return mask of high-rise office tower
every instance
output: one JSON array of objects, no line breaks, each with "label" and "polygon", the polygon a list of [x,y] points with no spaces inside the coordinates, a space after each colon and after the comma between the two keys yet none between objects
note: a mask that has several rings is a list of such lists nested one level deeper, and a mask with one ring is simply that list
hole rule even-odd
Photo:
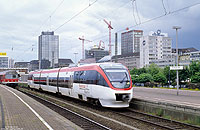
[{"label": "high-rise office tower", "polygon": [[43,64],[40,64],[42,60],[49,60],[51,63],[51,67],[54,67],[55,64],[58,63],[59,55],[59,37],[58,35],[54,35],[54,31],[50,32],[46,31],[48,32],[42,32],[40,36],[39,35],[38,44],[38,58],[40,66],[40,68],[45,68],[41,66]]},{"label": "high-rise office tower", "polygon": [[131,31],[123,32],[121,35],[121,53],[122,55],[127,54],[138,52],[140,51],[140,39],[143,35],[143,31],[141,30],[129,30]]}]

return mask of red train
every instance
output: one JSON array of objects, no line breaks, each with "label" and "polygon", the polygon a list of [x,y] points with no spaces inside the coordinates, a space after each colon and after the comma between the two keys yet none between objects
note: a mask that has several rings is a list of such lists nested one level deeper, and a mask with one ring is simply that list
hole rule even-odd
[{"label": "red train", "polygon": [[3,84],[13,87],[16,87],[18,85],[19,79],[19,74],[14,70],[9,70],[1,72],[0,73],[0,83]]},{"label": "red train", "polygon": [[104,107],[109,107],[118,108],[129,107],[129,103],[133,96],[133,91],[131,78],[127,68],[121,64],[111,63],[98,63],[96,64],[92,64],[84,65],[76,67],[68,68],[61,68],[31,72],[29,73],[28,84],[30,88],[40,89],[41,90],[59,94],[79,99],[90,102],[100,103]]}]

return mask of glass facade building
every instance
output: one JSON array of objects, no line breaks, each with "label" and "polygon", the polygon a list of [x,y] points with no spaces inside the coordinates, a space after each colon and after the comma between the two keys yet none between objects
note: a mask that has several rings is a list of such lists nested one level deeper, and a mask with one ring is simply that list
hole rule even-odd
[{"label": "glass facade building", "polygon": [[[42,59],[43,60],[49,60],[51,63],[51,67],[55,67],[53,66],[58,63],[59,53],[59,37],[58,35],[54,35],[54,32],[42,32],[40,36],[39,35],[38,46],[38,59],[40,63]],[[40,64],[40,68],[44,68],[41,66]]]}]

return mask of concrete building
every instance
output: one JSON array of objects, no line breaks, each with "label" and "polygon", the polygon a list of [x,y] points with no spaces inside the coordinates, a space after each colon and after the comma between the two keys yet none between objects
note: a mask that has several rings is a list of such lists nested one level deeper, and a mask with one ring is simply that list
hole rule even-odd
[{"label": "concrete building", "polygon": [[197,52],[191,52],[190,55],[190,61],[200,61],[200,51],[195,51]]},{"label": "concrete building", "polygon": [[28,68],[29,62],[15,62],[14,67],[15,68]]},{"label": "concrete building", "polygon": [[[105,56],[109,55],[109,51],[107,51],[102,48],[96,47],[98,46],[94,46],[89,50],[85,50],[85,60],[94,58],[96,62]],[[83,60],[82,60],[83,62],[85,61]]]},{"label": "concrete building", "polygon": [[143,31],[141,30],[129,30],[131,31],[123,32],[121,35],[121,53],[122,55],[132,53],[139,52],[140,50],[140,39],[143,35]]},{"label": "concrete building", "polygon": [[179,65],[184,66],[189,66],[189,65],[191,61],[190,60],[190,55],[192,54],[188,53],[183,53],[185,54],[179,55]]},{"label": "concrete building", "polygon": [[[195,48],[192,47],[188,48],[179,48],[178,51],[179,56],[181,55],[185,55],[183,54],[193,52],[199,51]],[[174,48],[172,48],[172,53],[176,53],[176,49]]]},{"label": "concrete building", "polygon": [[29,71],[34,71],[39,69],[39,60],[33,60],[31,61],[30,61],[29,65],[28,69],[29,67]]},{"label": "concrete building", "polygon": [[51,67],[54,67],[55,64],[58,63],[59,55],[59,37],[58,35],[54,35],[54,32],[42,32],[40,36],[39,35],[38,44],[38,58],[40,66],[40,68],[43,68],[40,63],[42,59],[43,60],[49,60],[51,63]]},{"label": "concrete building", "polygon": [[[29,71],[39,70],[39,64],[39,60],[34,60],[30,61],[28,68],[29,68]],[[43,60],[45,59],[41,60],[40,65],[41,63],[41,68],[40,69],[50,69],[50,61],[48,60]]]},{"label": "concrete building", "polygon": [[14,68],[14,59],[10,58],[12,59],[9,59],[9,68]]},{"label": "concrete building", "polygon": [[[198,56],[198,50],[195,48],[192,47],[188,48],[182,48],[178,49],[179,59],[179,65],[185,66],[189,66],[189,64],[194,60],[199,60],[197,59],[199,58],[196,59],[195,57],[196,53]],[[176,55],[176,49],[173,48],[172,50],[172,54],[175,55]]]},{"label": "concrete building", "polygon": [[8,68],[9,65],[8,56],[4,55],[0,55],[0,68]]},{"label": "concrete building", "polygon": [[56,65],[55,63],[55,68],[67,67],[71,64],[74,64],[72,60],[70,59],[58,59],[58,63]]},{"label": "concrete building", "polygon": [[[118,63],[122,63],[124,65],[130,70],[134,68],[139,68],[140,66],[140,53],[138,52],[134,53],[132,53],[121,55],[117,55]],[[112,62],[116,62],[115,61],[116,56],[113,56],[112,58]]]},{"label": "concrete building", "polygon": [[156,32],[150,32],[148,36],[143,36],[140,40],[140,68],[147,66],[148,66],[152,63],[154,63],[161,67],[167,66],[168,65],[172,65],[175,63],[174,59],[172,55],[172,41],[170,37],[167,36],[169,35],[165,33],[161,33],[161,31],[159,30]]},{"label": "concrete building", "polygon": [[79,63],[82,64],[86,64],[94,63],[98,62],[94,59],[96,58],[89,58],[87,59],[80,59]]}]

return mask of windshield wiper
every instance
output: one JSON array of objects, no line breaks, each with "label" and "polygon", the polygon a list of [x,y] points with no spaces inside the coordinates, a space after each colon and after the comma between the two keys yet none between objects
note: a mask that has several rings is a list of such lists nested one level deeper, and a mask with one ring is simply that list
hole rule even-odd
[{"label": "windshield wiper", "polygon": [[125,71],[125,76],[120,82],[120,83],[124,82],[125,78],[129,79],[128,78],[127,73]]}]

